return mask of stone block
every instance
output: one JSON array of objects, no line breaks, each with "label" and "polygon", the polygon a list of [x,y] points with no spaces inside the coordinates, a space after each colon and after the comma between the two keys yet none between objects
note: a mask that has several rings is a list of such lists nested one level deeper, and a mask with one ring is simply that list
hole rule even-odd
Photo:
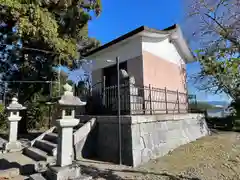
[{"label": "stone block", "polygon": [[156,134],[155,139],[156,144],[159,144],[166,143],[167,139],[167,136],[166,131],[158,131],[154,134]]},{"label": "stone block", "polygon": [[135,167],[142,163],[142,150],[138,149],[133,149],[132,153],[133,155],[132,159],[133,157],[133,161],[132,166]]},{"label": "stone block", "polygon": [[46,180],[45,177],[41,176],[43,175],[39,173],[34,174],[30,175],[29,180]]},{"label": "stone block", "polygon": [[77,165],[73,164],[71,165],[62,167],[56,166],[50,166],[46,172],[46,175],[48,179],[55,180],[64,180],[75,179],[81,176],[81,168]]},{"label": "stone block", "polygon": [[3,144],[3,147],[4,151],[9,152],[17,152],[22,150],[22,146],[20,142],[16,141],[14,142],[7,142]]},{"label": "stone block", "polygon": [[155,145],[153,141],[153,138],[152,133],[150,133],[146,135],[144,139],[146,147],[151,150],[153,150]]},{"label": "stone block", "polygon": [[163,121],[161,122],[160,123],[160,127],[161,131],[167,131],[168,130],[167,121]]},{"label": "stone block", "polygon": [[143,163],[147,162],[151,159],[152,155],[152,151],[150,149],[146,148],[142,150],[141,151],[141,163]]}]

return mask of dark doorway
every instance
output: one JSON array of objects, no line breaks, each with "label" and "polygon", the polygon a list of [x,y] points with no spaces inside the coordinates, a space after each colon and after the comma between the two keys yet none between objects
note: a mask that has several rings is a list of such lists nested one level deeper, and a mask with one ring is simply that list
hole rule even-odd
[{"label": "dark doorway", "polygon": [[[103,74],[106,78],[106,87],[113,86],[113,85],[117,85],[117,66],[116,64],[114,65],[103,69]],[[120,63],[119,66],[120,69],[123,69],[127,71],[127,61]]]}]

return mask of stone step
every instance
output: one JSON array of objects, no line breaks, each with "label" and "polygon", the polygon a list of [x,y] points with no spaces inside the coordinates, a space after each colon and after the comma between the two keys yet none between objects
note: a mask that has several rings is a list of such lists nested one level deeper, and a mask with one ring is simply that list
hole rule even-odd
[{"label": "stone step", "polygon": [[45,135],[43,139],[53,143],[55,144],[59,143],[57,142],[58,140],[58,134],[56,133],[49,133]]},{"label": "stone step", "polygon": [[46,180],[46,178],[41,175],[43,174],[37,173],[36,174],[30,175],[29,180]]},{"label": "stone step", "polygon": [[56,156],[57,152],[57,144],[51,142],[46,140],[37,140],[36,142],[35,140],[34,147],[38,147],[37,148],[46,152],[53,156]]},{"label": "stone step", "polygon": [[30,179],[26,176],[18,175],[20,176],[17,176],[13,178],[10,179],[12,180],[25,180]]},{"label": "stone step", "polygon": [[55,161],[55,157],[51,156],[48,156],[47,152],[46,152],[34,147],[30,147],[25,149],[24,150],[24,154],[29,157],[36,161],[45,161],[49,163],[51,163]]},{"label": "stone step", "polygon": [[93,177],[84,175],[82,175],[76,178],[68,179],[71,180],[93,180]]}]

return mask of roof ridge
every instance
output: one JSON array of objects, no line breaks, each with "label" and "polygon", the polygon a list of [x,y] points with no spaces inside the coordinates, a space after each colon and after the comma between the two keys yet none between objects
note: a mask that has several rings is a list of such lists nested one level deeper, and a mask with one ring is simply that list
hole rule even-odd
[{"label": "roof ridge", "polygon": [[154,33],[161,33],[163,34],[171,32],[177,28],[178,26],[179,25],[175,24],[171,26],[162,30],[160,30],[153,28],[149,28],[149,27],[144,25],[140,26],[137,28],[117,38],[99,47],[98,47],[95,49],[83,55],[84,56],[86,57],[91,55],[95,53],[111,46],[118,43],[143,31],[148,31]]}]

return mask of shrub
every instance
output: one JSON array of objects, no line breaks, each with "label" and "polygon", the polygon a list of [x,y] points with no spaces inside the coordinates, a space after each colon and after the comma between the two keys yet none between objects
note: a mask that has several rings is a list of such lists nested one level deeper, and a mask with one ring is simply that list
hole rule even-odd
[{"label": "shrub", "polygon": [[5,130],[7,127],[7,115],[5,111],[5,108],[3,104],[0,104],[0,128],[1,130]]}]

